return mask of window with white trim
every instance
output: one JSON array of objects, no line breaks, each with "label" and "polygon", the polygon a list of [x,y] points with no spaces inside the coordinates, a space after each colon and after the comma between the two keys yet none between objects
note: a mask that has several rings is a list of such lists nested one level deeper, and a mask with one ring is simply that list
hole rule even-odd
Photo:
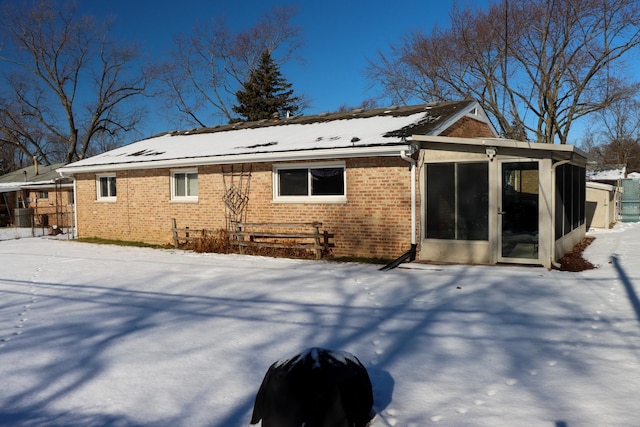
[{"label": "window with white trim", "polygon": [[281,164],[273,166],[274,202],[305,202],[328,203],[346,203],[346,178],[344,162],[328,162],[325,163]]},{"label": "window with white trim", "polygon": [[116,176],[114,172],[110,174],[101,174],[96,176],[97,200],[102,201],[116,201]]},{"label": "window with white trim", "polygon": [[194,202],[198,201],[198,173],[197,169],[183,169],[179,170],[171,170],[171,198],[173,201]]}]

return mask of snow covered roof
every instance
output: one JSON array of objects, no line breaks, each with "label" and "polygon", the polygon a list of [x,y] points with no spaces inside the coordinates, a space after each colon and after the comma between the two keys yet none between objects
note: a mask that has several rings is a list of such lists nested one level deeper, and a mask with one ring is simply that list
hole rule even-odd
[{"label": "snow covered roof", "polygon": [[338,157],[398,155],[399,150],[410,149],[408,142],[413,134],[438,135],[464,116],[473,114],[479,120],[487,117],[477,113],[481,108],[475,100],[461,101],[405,107],[391,107],[384,109],[363,110],[256,122],[242,123],[184,131],[171,132],[139,141],[63,167],[58,171],[65,174],[101,171],[232,163]]},{"label": "snow covered roof", "polygon": [[6,193],[13,192],[17,191],[21,189],[21,184],[17,183],[0,183],[0,193]]},{"label": "snow covered roof", "polygon": [[613,191],[617,188],[615,186],[607,184],[596,182],[587,182],[586,185],[587,188],[599,189],[600,190]]},{"label": "snow covered roof", "polygon": [[57,164],[47,165],[29,166],[0,176],[0,193],[4,193],[17,191],[23,188],[46,185],[52,185],[59,176],[57,169],[63,166],[63,163],[55,163]]},{"label": "snow covered roof", "polygon": [[622,164],[608,165],[591,165],[591,164],[587,166],[586,174],[587,180],[592,181],[615,181],[619,179],[624,179],[626,174],[626,165]]}]

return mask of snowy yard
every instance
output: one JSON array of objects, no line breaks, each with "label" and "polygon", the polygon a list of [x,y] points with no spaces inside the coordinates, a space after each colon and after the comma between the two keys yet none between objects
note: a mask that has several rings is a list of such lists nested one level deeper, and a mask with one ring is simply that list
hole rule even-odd
[{"label": "snowy yard", "polygon": [[422,266],[381,272],[373,265],[347,264],[96,245],[51,238],[28,238],[0,240],[0,426],[248,426],[255,393],[270,363],[314,345],[343,350],[356,354],[368,369],[374,387],[376,416],[372,426],[638,426],[638,397],[640,393],[640,302],[636,293],[640,284],[640,224],[624,224],[611,231],[595,233],[596,239],[584,255],[600,268],[579,273],[510,266]]}]

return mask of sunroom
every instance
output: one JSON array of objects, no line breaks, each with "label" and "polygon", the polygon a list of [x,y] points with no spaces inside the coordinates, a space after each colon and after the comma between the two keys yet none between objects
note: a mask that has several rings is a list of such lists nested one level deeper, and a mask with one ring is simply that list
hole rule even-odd
[{"label": "sunroom", "polygon": [[419,146],[420,226],[419,239],[420,245],[419,260],[479,264],[511,263],[540,265],[550,268],[566,253],[585,237],[585,178],[586,154],[573,146],[532,143],[500,139],[475,139],[421,136],[413,135],[413,141]]}]

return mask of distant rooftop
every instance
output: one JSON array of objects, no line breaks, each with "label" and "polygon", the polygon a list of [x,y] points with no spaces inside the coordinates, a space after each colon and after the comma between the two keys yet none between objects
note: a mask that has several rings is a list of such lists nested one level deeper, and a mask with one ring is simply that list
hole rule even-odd
[{"label": "distant rooftop", "polygon": [[49,182],[53,182],[54,179],[60,177],[56,170],[64,165],[62,162],[50,165],[32,165],[0,176],[0,183],[20,183]]},{"label": "distant rooftop", "polygon": [[622,164],[611,164],[607,165],[595,164],[587,164],[586,176],[588,181],[614,181],[626,178],[626,165]]}]

